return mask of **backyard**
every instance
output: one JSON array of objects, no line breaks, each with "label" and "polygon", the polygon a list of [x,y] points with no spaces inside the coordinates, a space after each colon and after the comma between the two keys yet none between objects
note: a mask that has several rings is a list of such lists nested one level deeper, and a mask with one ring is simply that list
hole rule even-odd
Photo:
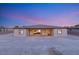
[{"label": "backyard", "polygon": [[6,34],[0,35],[0,54],[3,55],[79,55],[79,37],[77,36],[71,36],[69,35],[65,37],[52,37],[54,36],[48,37],[17,37],[13,35],[15,34],[11,33],[10,34]]}]

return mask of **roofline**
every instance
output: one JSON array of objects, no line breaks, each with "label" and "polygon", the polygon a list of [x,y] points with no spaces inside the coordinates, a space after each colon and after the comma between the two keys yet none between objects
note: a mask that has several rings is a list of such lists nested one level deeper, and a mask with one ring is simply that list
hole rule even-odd
[{"label": "roofline", "polygon": [[68,29],[66,28],[13,28],[16,29]]}]

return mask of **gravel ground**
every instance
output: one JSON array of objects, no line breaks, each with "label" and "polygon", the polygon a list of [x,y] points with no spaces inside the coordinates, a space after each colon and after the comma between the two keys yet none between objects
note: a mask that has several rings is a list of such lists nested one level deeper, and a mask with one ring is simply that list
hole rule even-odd
[{"label": "gravel ground", "polygon": [[16,37],[12,34],[6,34],[4,35],[0,35],[0,55],[79,55],[79,46],[78,48],[79,44],[79,37],[77,36],[73,36],[59,37]]}]

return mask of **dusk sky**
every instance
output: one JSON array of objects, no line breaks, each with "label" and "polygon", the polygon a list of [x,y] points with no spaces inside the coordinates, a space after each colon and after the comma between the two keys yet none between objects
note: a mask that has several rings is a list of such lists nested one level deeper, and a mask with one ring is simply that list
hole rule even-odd
[{"label": "dusk sky", "polygon": [[50,4],[43,4],[45,3],[41,4],[36,4],[32,3],[34,4],[28,4],[30,3],[26,4],[28,3],[24,4],[0,4],[0,25],[9,26],[22,25],[27,26],[25,25],[30,25],[43,24],[47,25],[60,26],[67,26],[72,25],[79,24],[79,4],[52,4],[54,3]]}]

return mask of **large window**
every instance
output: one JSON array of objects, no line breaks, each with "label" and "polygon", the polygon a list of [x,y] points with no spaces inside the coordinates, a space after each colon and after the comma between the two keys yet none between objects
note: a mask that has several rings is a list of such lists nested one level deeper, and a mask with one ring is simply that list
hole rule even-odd
[{"label": "large window", "polygon": [[24,31],[21,29],[19,29],[19,34],[24,34]]},{"label": "large window", "polygon": [[41,30],[40,29],[36,29],[34,32],[34,34],[40,34],[41,32]]},{"label": "large window", "polygon": [[30,37],[31,36],[35,36],[33,35],[38,36],[51,36],[52,34],[52,30],[50,29],[30,29],[29,32]]},{"label": "large window", "polygon": [[58,29],[57,32],[58,34],[62,34],[62,29]]}]

